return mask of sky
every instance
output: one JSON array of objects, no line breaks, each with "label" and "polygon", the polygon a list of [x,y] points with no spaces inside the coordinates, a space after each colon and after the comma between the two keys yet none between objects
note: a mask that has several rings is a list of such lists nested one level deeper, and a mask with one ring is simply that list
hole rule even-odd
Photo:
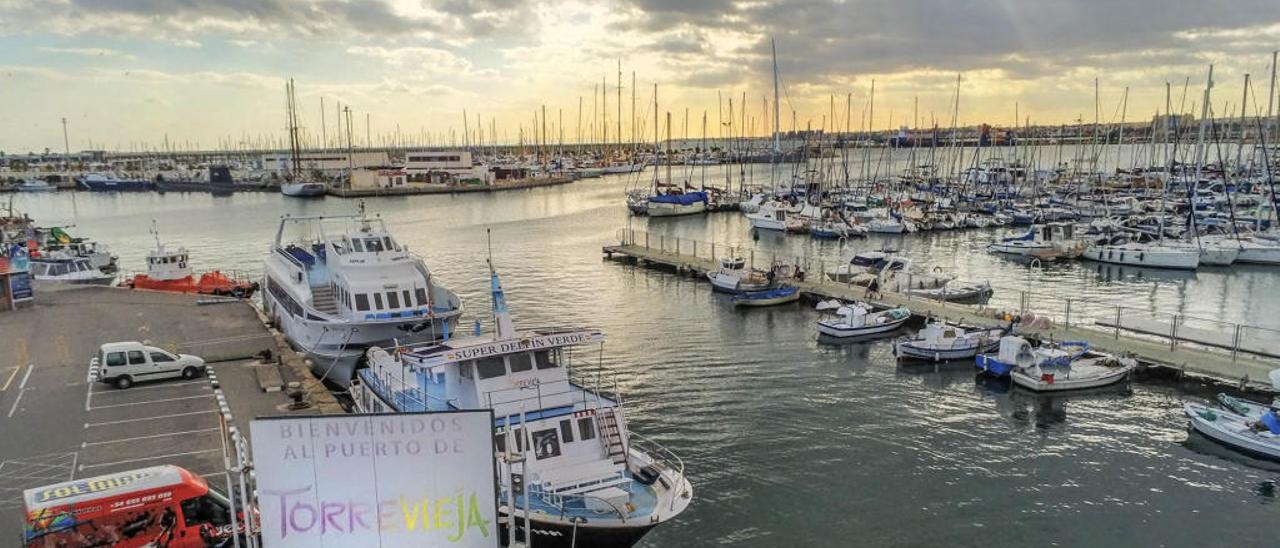
[{"label": "sky", "polygon": [[[622,135],[653,141],[654,85],[662,134],[679,137],[701,137],[705,112],[707,134],[769,132],[773,41],[781,78],[781,129],[890,128],[911,125],[1035,124],[1149,119],[1164,106],[1168,82],[1175,110],[1190,111],[1202,96],[1209,65],[1214,64],[1213,108],[1218,115],[1239,111],[1246,72],[1254,76],[1249,111],[1266,112],[1273,50],[1280,48],[1280,0],[68,0],[0,0],[0,151],[15,153],[63,149],[63,117],[71,149],[219,148],[253,146],[285,137],[285,81],[294,78],[302,129],[309,143],[337,144],[337,103],[350,107],[353,140],[459,143],[463,140],[464,112],[470,141],[541,140],[567,143],[600,138],[602,107],[611,141],[617,137],[618,63],[622,63]],[[609,94],[603,108],[597,93],[603,82]],[[874,117],[869,103],[874,79]]]}]

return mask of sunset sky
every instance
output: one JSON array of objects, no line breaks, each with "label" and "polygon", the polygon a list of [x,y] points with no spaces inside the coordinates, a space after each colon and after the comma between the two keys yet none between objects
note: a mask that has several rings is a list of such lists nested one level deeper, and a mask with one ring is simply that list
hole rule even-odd
[{"label": "sunset sky", "polygon": [[1280,46],[1280,2],[1273,0],[902,0],[898,1],[604,0],[598,2],[509,0],[0,0],[0,150],[11,153],[63,148],[60,118],[67,117],[72,149],[154,147],[168,139],[209,147],[284,135],[284,81],[294,77],[306,131],[320,134],[320,97],[325,97],[328,134],[333,138],[335,100],[352,107],[357,142],[363,140],[366,113],[376,137],[401,129],[402,136],[461,131],[463,111],[512,142],[544,104],[552,126],[563,116],[566,142],[577,135],[579,97],[584,105],[583,133],[590,136],[593,87],[607,79],[610,136],[616,131],[617,62],[623,63],[624,135],[630,136],[631,72],[637,72],[639,112],[652,139],[652,85],[658,84],[659,112],[672,111],[679,138],[686,107],[690,112],[689,135],[698,137],[704,109],[716,134],[718,92],[740,113],[743,92],[758,135],[765,132],[763,98],[771,94],[770,37],[776,40],[783,85],[783,129],[790,128],[793,109],[800,126],[821,127],[834,94],[838,129],[844,127],[845,95],[852,93],[852,126],[861,125],[872,78],[876,81],[875,128],[908,124],[914,99],[919,97],[921,125],[950,122],[956,75],[961,73],[960,123],[1014,124],[1014,108],[1034,123],[1049,124],[1094,118],[1093,81],[1099,79],[1103,121],[1118,119],[1122,88],[1131,87],[1128,120],[1148,120],[1164,104],[1165,82],[1173,82],[1175,106],[1189,77],[1185,111],[1201,96],[1209,63],[1215,64],[1214,109],[1238,112],[1245,72],[1253,74],[1258,109],[1266,111],[1272,51]]}]

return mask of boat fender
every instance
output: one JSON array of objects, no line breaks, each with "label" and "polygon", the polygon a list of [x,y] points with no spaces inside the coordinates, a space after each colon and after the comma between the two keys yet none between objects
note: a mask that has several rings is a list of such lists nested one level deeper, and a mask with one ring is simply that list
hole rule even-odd
[{"label": "boat fender", "polygon": [[942,268],[939,266],[935,266],[933,270],[934,273],[942,273]]}]

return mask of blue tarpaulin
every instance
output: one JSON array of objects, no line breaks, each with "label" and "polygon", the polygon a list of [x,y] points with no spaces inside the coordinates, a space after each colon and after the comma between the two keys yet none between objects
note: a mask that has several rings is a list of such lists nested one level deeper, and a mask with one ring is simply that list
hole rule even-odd
[{"label": "blue tarpaulin", "polygon": [[707,202],[708,198],[706,193],[701,191],[694,191],[681,194],[660,194],[648,197],[648,201],[652,203],[669,203],[683,205],[690,205],[700,202]]}]

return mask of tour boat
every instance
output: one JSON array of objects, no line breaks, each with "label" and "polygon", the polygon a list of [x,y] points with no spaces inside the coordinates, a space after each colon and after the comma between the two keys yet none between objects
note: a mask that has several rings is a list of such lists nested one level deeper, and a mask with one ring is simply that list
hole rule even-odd
[{"label": "tour boat", "polygon": [[1015,369],[1032,367],[1037,365],[1058,366],[1069,364],[1073,361],[1081,358],[1088,350],[1089,346],[1084,342],[1067,342],[1033,348],[1028,340],[1012,335],[1006,335],[1000,339],[996,354],[985,353],[975,356],[975,364],[980,371],[989,375],[999,377],[1009,376]]},{"label": "tour boat", "polygon": [[[355,216],[283,217],[264,265],[263,304],[266,313],[294,347],[307,355],[317,376],[343,387],[349,383],[358,360],[369,346],[437,341],[455,326],[462,309],[458,296],[438,283],[422,261],[393,238],[380,218],[367,216],[362,212]],[[298,230],[308,239],[285,241],[286,228]]]},{"label": "tour boat", "polygon": [[170,292],[233,296],[241,298],[248,298],[259,288],[258,283],[243,279],[235,279],[219,271],[213,271],[202,273],[197,277],[190,266],[188,253],[185,248],[167,249],[157,241],[157,247],[147,254],[147,274],[137,274],[121,283],[124,287]]},{"label": "tour boat", "polygon": [[764,290],[769,287],[770,281],[765,273],[747,267],[745,259],[738,257],[726,257],[720,259],[720,268],[716,271],[708,272],[707,276],[712,285],[714,290],[735,293]]},{"label": "tour boat", "polygon": [[840,339],[861,337],[892,332],[902,326],[912,316],[908,308],[902,307],[876,312],[872,312],[870,306],[862,303],[853,304],[839,307],[835,312],[836,318],[820,319],[817,323],[817,329],[821,335]]},{"label": "tour boat", "polygon": [[[1188,417],[1193,429],[1211,440],[1243,453],[1280,462],[1280,425],[1272,413],[1265,414],[1269,419],[1253,419],[1192,403],[1184,403],[1184,412]],[[1260,429],[1254,427],[1260,424]]]},{"label": "tour boat", "polygon": [[367,350],[368,368],[361,369],[350,387],[357,411],[372,413],[490,409],[494,412],[499,511],[498,534],[504,546],[519,543],[541,547],[630,547],[639,541],[648,531],[681,515],[692,501],[692,487],[679,457],[664,447],[629,430],[627,410],[614,382],[607,382],[598,371],[579,378],[578,364],[595,366],[593,345],[603,348],[604,333],[592,328],[540,329],[517,331],[509,314],[500,281],[490,270],[496,332],[449,338],[437,344],[400,346],[390,353],[378,346]]},{"label": "tour boat", "polygon": [[1064,364],[1050,361],[1041,362],[1028,367],[1017,367],[1011,373],[1012,381],[1017,385],[1038,392],[1056,392],[1097,388],[1117,383],[1127,379],[1136,366],[1136,361],[1131,358],[1117,358],[1112,355],[1071,360]]},{"label": "tour boat", "polygon": [[743,292],[733,299],[735,306],[758,307],[773,306],[797,301],[800,296],[799,288],[795,286],[784,285],[779,287],[757,291]]},{"label": "tour boat", "polygon": [[42,254],[38,257],[31,257],[29,261],[29,268],[32,278],[39,282],[51,282],[80,285],[109,285],[116,277],[112,274],[107,274],[92,266],[88,259],[81,257],[55,256],[48,254]]},{"label": "tour boat", "polygon": [[327,192],[328,188],[326,184],[322,182],[312,182],[302,181],[300,182],[286,182],[281,184],[280,188],[281,194],[293,197],[317,197],[324,196]]},{"label": "tour boat", "polygon": [[990,329],[971,331],[939,321],[932,321],[912,339],[898,342],[894,345],[894,354],[900,358],[910,358],[937,362],[973,358],[978,354],[995,350],[999,345],[1001,336],[1008,332],[1003,329]]}]

